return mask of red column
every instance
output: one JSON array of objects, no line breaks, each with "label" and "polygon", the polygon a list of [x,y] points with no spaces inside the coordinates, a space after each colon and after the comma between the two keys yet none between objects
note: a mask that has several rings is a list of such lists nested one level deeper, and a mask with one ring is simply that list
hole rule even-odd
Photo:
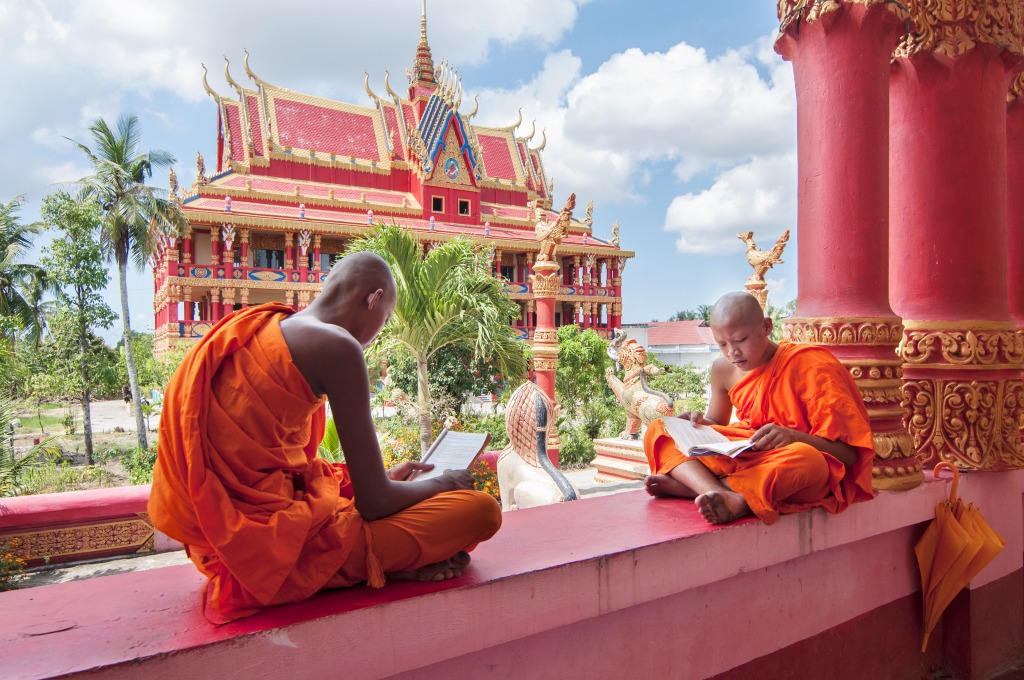
[{"label": "red column", "polygon": [[[1018,340],[1024,348],[1024,75],[1019,75],[1010,91],[1007,115],[1007,153],[1008,217],[1008,300],[1009,312],[1017,328]],[[1022,446],[1024,446],[1024,432],[1022,432]]]},{"label": "red column", "polygon": [[893,3],[844,1],[804,6],[803,11],[780,5],[782,30],[774,49],[793,64],[797,98],[798,182],[798,307],[783,327],[784,337],[792,342],[824,345],[837,356],[852,374],[868,407],[876,453],[872,479],[877,489],[910,489],[923,482],[922,465],[902,421],[900,363],[896,353],[902,326],[889,304],[888,275],[889,251],[888,233],[889,163],[888,153],[889,67],[892,52],[903,30],[906,13]]},{"label": "red column", "polygon": [[895,174],[891,187],[891,302],[904,321],[902,346],[904,403],[910,407],[908,427],[927,465],[944,459],[964,468],[995,470],[1024,467],[1017,424],[1021,422],[1024,385],[1020,378],[1021,346],[1009,310],[1007,284],[1007,92],[1021,61],[1020,27],[1000,26],[997,12],[986,23],[966,18],[951,19],[941,7],[916,3],[911,6],[916,31],[909,46],[898,51],[892,66],[890,164]]},{"label": "red column", "polygon": [[192,255],[192,240],[190,236],[186,236],[183,240],[183,263],[188,264],[193,262]]}]

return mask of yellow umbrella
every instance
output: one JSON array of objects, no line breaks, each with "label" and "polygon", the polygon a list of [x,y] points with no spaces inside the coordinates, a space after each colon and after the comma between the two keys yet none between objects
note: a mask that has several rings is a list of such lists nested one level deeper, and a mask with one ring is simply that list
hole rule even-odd
[{"label": "yellow umbrella", "polygon": [[935,466],[935,477],[939,476],[939,469],[948,468],[954,473],[949,500],[938,504],[935,518],[916,545],[915,550],[921,571],[924,608],[924,629],[922,652],[926,649],[929,636],[941,615],[959,591],[969,583],[1005,546],[1005,540],[993,531],[973,504],[964,504],[957,494],[960,473],[953,465],[943,462]]}]

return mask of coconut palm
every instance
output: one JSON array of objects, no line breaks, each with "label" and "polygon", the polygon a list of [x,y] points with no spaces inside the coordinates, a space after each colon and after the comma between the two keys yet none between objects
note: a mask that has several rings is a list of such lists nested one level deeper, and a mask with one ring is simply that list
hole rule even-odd
[{"label": "coconut palm", "polygon": [[19,457],[15,452],[13,434],[17,422],[13,400],[0,391],[0,497],[14,496],[22,493],[22,476],[28,467],[38,460],[41,456],[59,456],[60,450],[52,436],[46,438]]},{"label": "coconut palm", "polygon": [[431,400],[427,367],[431,356],[442,348],[464,342],[471,344],[477,358],[496,361],[506,379],[518,380],[526,373],[525,345],[517,340],[509,325],[519,315],[519,307],[505,294],[501,281],[490,274],[490,259],[476,252],[467,240],[457,239],[433,247],[422,257],[415,238],[397,227],[381,225],[373,234],[352,244],[351,250],[369,250],[382,256],[391,267],[398,290],[397,302],[392,318],[373,347],[376,353],[386,353],[400,345],[412,353],[417,363],[418,411],[421,450],[425,451],[432,441]]},{"label": "coconut palm", "polygon": [[177,225],[181,219],[178,209],[144,184],[152,175],[154,167],[168,167],[176,160],[169,152],[158,150],[142,151],[141,126],[135,114],[125,114],[118,118],[116,130],[112,130],[105,120],[99,119],[89,128],[93,143],[92,148],[71,140],[90,159],[94,173],[80,181],[82,198],[96,201],[104,208],[101,241],[107,260],[117,262],[125,350],[124,354],[136,419],[139,448],[148,448],[137,370],[131,349],[131,332],[127,288],[127,268],[130,262],[140,272],[151,254],[150,225],[155,221],[168,221]]},{"label": "coconut palm", "polygon": [[[45,273],[39,266],[18,261],[27,249],[31,247],[33,237],[42,230],[43,224],[35,223],[26,225],[21,223],[17,213],[23,198],[19,196],[4,204],[0,204],[0,316],[8,323],[0,325],[0,329],[25,330],[31,336],[35,333],[42,334],[38,324],[37,303],[41,302],[41,294],[45,287]],[[36,291],[39,295],[34,297]]]}]

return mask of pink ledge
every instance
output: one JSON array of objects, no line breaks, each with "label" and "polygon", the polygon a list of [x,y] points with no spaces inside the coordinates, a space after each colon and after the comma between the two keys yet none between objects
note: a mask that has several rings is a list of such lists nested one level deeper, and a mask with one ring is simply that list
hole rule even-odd
[{"label": "pink ledge", "polygon": [[145,513],[151,485],[134,486],[23,496],[0,499],[0,531],[11,529],[21,529],[28,525],[35,526],[55,525]]},{"label": "pink ledge", "polygon": [[[948,483],[930,483],[905,494],[886,493],[837,517],[817,511],[784,517],[771,528],[749,519],[719,529],[705,526],[690,501],[654,500],[639,491],[507,514],[500,534],[475,552],[473,569],[465,577],[441,584],[393,583],[378,591],[360,588],[323,593],[305,603],[275,608],[220,628],[209,625],[199,613],[201,580],[190,566],[179,566],[0,594],[0,609],[15,615],[0,617],[0,644],[5,678],[76,677],[89,672],[89,678],[272,677],[358,677],[522,677],[523,673],[544,677],[710,677],[813,637],[886,605],[912,596],[920,587],[912,546],[948,489]],[[1009,545],[985,572],[986,582],[1022,573],[1024,470],[1012,473],[965,475],[960,487],[966,500],[976,500]]]}]

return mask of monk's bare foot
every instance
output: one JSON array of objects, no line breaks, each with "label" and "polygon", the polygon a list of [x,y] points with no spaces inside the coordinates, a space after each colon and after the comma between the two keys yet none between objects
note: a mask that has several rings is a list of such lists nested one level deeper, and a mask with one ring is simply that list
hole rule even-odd
[{"label": "monk's bare foot", "polygon": [[660,474],[647,476],[644,480],[645,490],[652,496],[661,498],[666,497],[672,497],[693,498],[696,494],[688,487],[674,478],[670,475]]},{"label": "monk's bare foot", "polygon": [[387,577],[396,579],[420,581],[441,581],[459,577],[463,575],[471,560],[469,553],[465,551],[460,551],[448,559],[413,570],[389,573]]},{"label": "monk's bare foot", "polygon": [[696,498],[695,502],[701,514],[707,522],[714,525],[727,523],[751,513],[750,509],[742,495],[736,492],[715,490],[704,493]]}]

